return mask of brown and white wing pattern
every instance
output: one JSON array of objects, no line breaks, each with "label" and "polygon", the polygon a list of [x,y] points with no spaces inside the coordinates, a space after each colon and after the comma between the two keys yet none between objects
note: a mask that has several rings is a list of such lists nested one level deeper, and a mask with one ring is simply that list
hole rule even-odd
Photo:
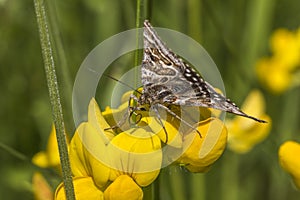
[{"label": "brown and white wing pattern", "polygon": [[150,104],[160,103],[161,104],[169,104],[204,107],[217,109],[252,119],[259,122],[266,122],[264,121],[248,115],[243,112],[231,101],[221,94],[217,93],[213,87],[201,77],[201,75],[197,72],[174,53],[164,44],[148,21],[144,21],[144,52],[141,70],[141,76],[143,87],[143,92],[147,97]]}]

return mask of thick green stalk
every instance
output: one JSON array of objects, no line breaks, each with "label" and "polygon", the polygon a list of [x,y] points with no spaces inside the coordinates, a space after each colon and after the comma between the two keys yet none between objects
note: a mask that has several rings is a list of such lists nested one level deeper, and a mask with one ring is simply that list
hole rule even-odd
[{"label": "thick green stalk", "polygon": [[[137,81],[139,70],[137,70],[136,66],[140,65],[139,64],[140,53],[139,49],[140,37],[139,33],[141,32],[139,30],[142,18],[141,15],[142,5],[143,7],[141,0],[137,0],[136,21],[136,48],[134,58],[134,64],[135,68],[134,73],[135,81],[134,79],[134,84],[136,88],[138,87],[137,83],[138,83]],[[133,106],[136,106],[136,102],[134,100],[133,102]],[[134,121],[136,120],[135,115],[133,115],[133,119]]]},{"label": "thick green stalk", "polygon": [[35,9],[39,31],[41,45],[47,82],[52,110],[53,119],[56,129],[56,133],[59,150],[62,169],[63,178],[66,194],[66,199],[71,200],[75,199],[74,189],[72,179],[70,164],[68,154],[64,124],[63,119],[62,110],[59,93],[57,80],[54,61],[53,56],[52,49],[49,32],[47,19],[43,0],[34,0]]}]

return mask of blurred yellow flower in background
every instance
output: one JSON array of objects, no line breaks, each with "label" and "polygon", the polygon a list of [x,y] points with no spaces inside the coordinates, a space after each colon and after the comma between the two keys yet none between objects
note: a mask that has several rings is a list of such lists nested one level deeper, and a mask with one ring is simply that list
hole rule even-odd
[{"label": "blurred yellow flower in background", "polygon": [[294,32],[292,32],[286,29],[281,28],[276,30],[273,34],[270,39],[270,43],[271,49],[273,53],[273,56],[277,57],[281,59],[280,61],[286,65],[284,66],[288,69],[292,69],[297,65],[298,65],[300,61],[300,57],[299,53],[300,49],[300,37],[299,32],[300,34],[300,29]]},{"label": "blurred yellow flower in background", "polygon": [[257,75],[262,84],[268,89],[275,94],[279,94],[285,91],[291,87],[295,86],[300,84],[300,75],[299,71],[300,61],[300,28],[294,32],[284,29],[277,29],[271,37],[270,42],[272,56],[263,58],[258,61],[256,65],[256,69]]},{"label": "blurred yellow flower in background", "polygon": [[[56,132],[54,124],[53,123],[52,127],[48,140],[46,149],[45,151],[41,151],[35,154],[32,159],[32,162],[36,165],[42,168],[54,168],[59,171],[61,170],[60,167],[60,159],[59,155],[58,146],[56,138]],[[68,138],[67,141],[68,143]]]},{"label": "blurred yellow flower in background", "polygon": [[236,116],[231,120],[227,120],[226,124],[228,131],[228,145],[231,150],[240,153],[246,153],[250,151],[255,145],[261,142],[269,135],[272,123],[270,118],[265,112],[265,101],[262,94],[259,90],[252,90],[244,102],[241,108],[244,112],[268,122],[263,124],[257,122],[240,116]]},{"label": "blurred yellow flower in background", "polygon": [[298,189],[300,189],[300,144],[294,141],[287,141],[281,145],[278,152],[279,160],[279,162],[282,168],[291,175],[295,184]]}]

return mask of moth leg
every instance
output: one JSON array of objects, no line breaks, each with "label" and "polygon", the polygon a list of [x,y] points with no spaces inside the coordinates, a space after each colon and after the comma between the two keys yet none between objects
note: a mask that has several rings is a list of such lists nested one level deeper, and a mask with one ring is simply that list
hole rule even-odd
[{"label": "moth leg", "polygon": [[167,131],[161,119],[161,117],[158,111],[157,106],[157,105],[161,105],[159,104],[153,106],[153,110],[154,110],[157,116],[158,120],[162,127],[165,133],[166,137],[165,145],[166,143],[167,145],[168,140],[168,136]]},{"label": "moth leg", "polygon": [[190,124],[184,120],[175,113],[169,109],[165,106],[161,104],[157,104],[157,106],[163,109],[164,109],[170,114],[174,117],[182,122],[189,127],[196,131],[200,137],[201,139],[202,137],[202,136],[200,132],[194,127]]}]

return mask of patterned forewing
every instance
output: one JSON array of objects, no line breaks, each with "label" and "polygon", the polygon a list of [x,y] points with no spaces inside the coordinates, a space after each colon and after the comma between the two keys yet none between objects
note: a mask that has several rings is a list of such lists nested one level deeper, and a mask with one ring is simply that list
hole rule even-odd
[{"label": "patterned forewing", "polygon": [[150,99],[148,102],[153,103],[161,103],[159,104],[168,103],[177,105],[194,106],[205,107],[212,108],[232,113],[253,119],[259,122],[266,122],[264,121],[248,115],[243,112],[231,101],[221,94],[217,93],[213,87],[201,77],[199,73],[197,72],[174,53],[164,44],[151,25],[148,21],[144,21],[144,55],[141,70],[141,75],[144,91]]},{"label": "patterned forewing", "polygon": [[[209,92],[203,79],[198,73],[175,54],[163,43],[148,21],[145,22],[144,37],[144,55],[141,72],[142,72],[142,82],[145,92],[151,93],[154,92],[156,96],[159,91],[156,91],[152,88],[158,88],[159,85],[161,89],[163,89],[162,93],[169,94],[161,101],[166,100],[164,103],[173,103],[179,105],[185,105],[202,106],[206,107],[210,100],[209,96]],[[166,92],[167,89],[170,92]]]}]

